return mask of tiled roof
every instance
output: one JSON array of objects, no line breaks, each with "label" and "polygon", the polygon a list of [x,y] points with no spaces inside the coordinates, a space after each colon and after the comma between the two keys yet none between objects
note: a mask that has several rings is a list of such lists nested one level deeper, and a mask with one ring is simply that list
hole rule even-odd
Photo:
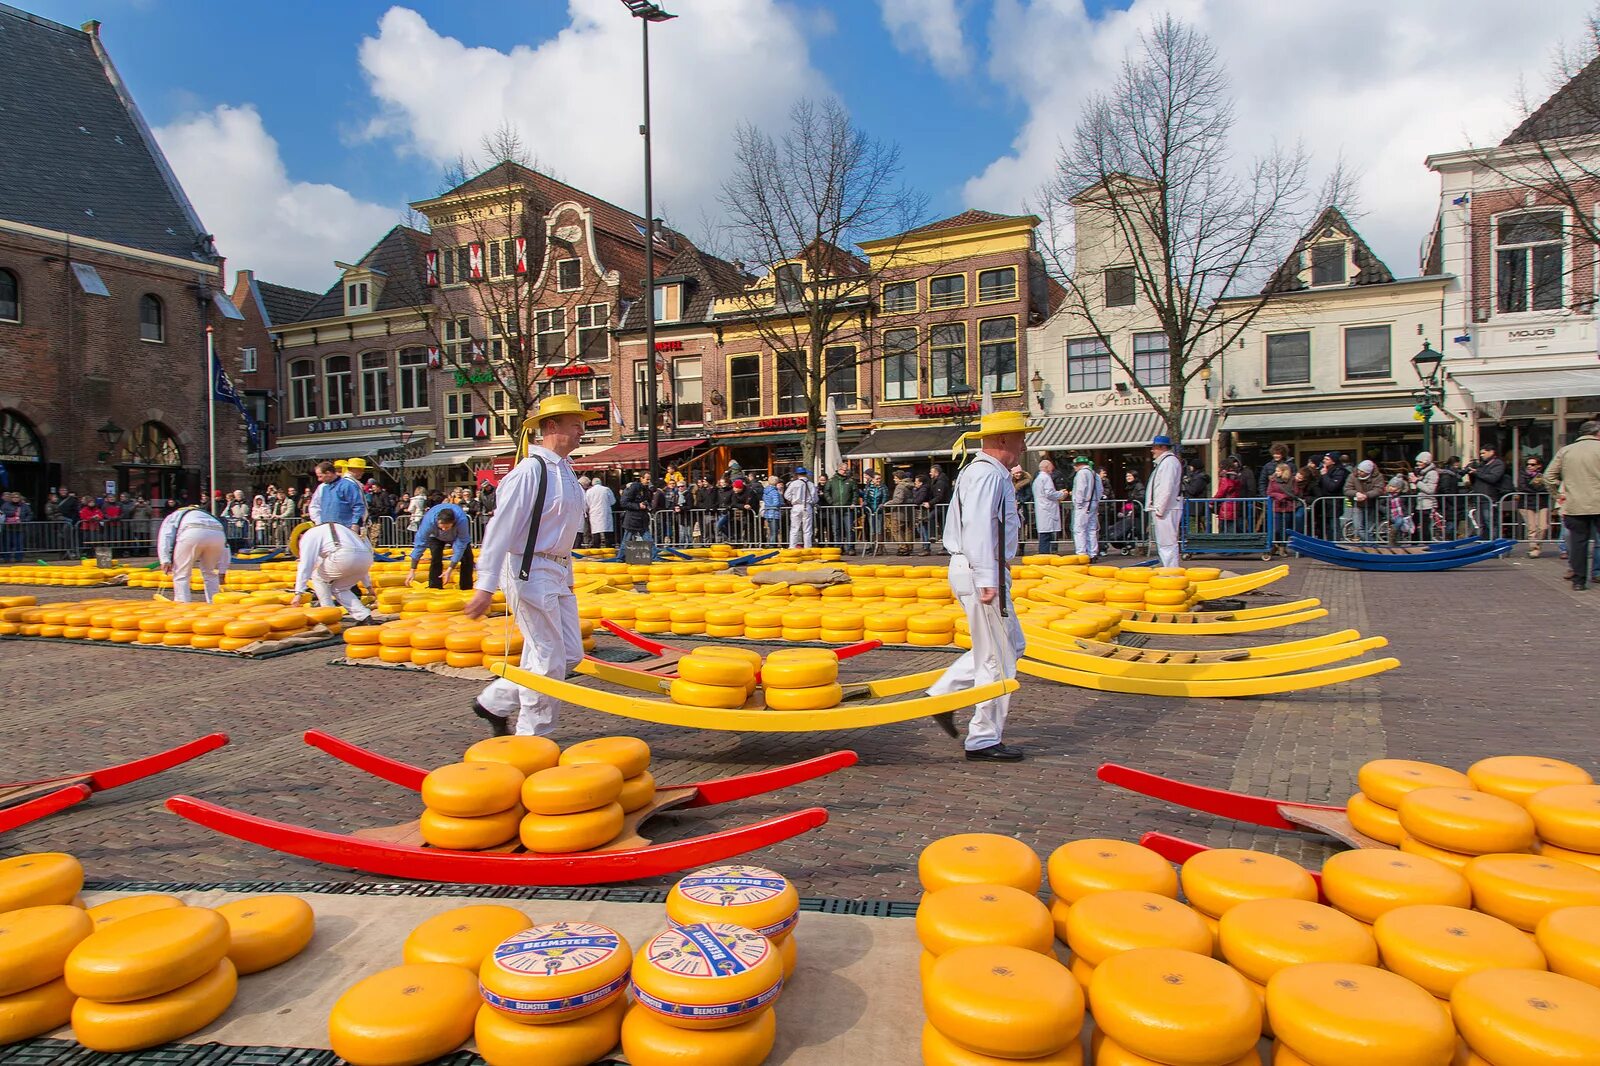
[{"label": "tiled roof", "polygon": [[[685,276],[693,279],[688,301],[679,322],[706,322],[712,319],[711,309],[714,299],[735,294],[741,291],[749,281],[733,264],[689,245],[669,261],[658,260],[657,276],[662,278]],[[645,300],[635,300],[617,326],[619,332],[639,331],[645,328]]]},{"label": "tiled roof", "polygon": [[[450,197],[520,182],[533,190],[533,208],[541,214],[560,202],[575,201],[589,207],[594,213],[596,227],[642,247],[645,228],[645,220],[640,216],[531,168],[515,163],[508,162],[495,165],[442,195]],[[664,230],[668,238],[688,243],[687,239],[674,231]],[[658,246],[669,242],[658,241]]]},{"label": "tiled roof", "polygon": [[202,225],[98,40],[98,24],[90,23],[91,32],[68,28],[0,3],[0,142],[0,216],[17,222],[147,251],[206,262],[217,258]]},{"label": "tiled roof", "polygon": [[[396,225],[354,265],[384,273],[386,277],[377,305],[372,309],[376,313],[430,305],[431,301],[425,286],[424,272],[424,254],[431,245],[427,234],[403,225]],[[299,321],[344,317],[345,313],[342,279],[331,287]]]},{"label": "tiled roof", "polygon": [[981,210],[971,209],[950,217],[927,224],[907,231],[907,236],[914,235],[984,223],[1024,217],[1007,215]]},{"label": "tiled roof", "polygon": [[1311,265],[1304,260],[1304,253],[1312,243],[1331,229],[1338,237],[1352,242],[1354,258],[1358,267],[1356,275],[1348,281],[1348,286],[1358,286],[1390,283],[1396,280],[1391,271],[1375,254],[1338,208],[1329,205],[1301,238],[1263,291],[1274,293],[1304,291],[1307,287],[1298,276]]},{"label": "tiled roof", "polygon": [[1564,84],[1510,133],[1501,143],[1506,146],[1555,140],[1564,137],[1600,134],[1600,57],[1596,57]]},{"label": "tiled roof", "polygon": [[267,316],[267,326],[281,325],[301,320],[322,297],[318,293],[256,280],[254,284],[263,309]]}]

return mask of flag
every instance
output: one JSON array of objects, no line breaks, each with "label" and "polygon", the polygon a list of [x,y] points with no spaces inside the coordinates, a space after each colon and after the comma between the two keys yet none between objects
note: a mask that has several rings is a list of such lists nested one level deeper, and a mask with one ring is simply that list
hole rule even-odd
[{"label": "flag", "polygon": [[244,403],[242,397],[233,384],[220,360],[213,358],[213,390],[214,400],[229,404],[237,408],[243,418],[250,441],[251,447],[258,447],[260,427]]},{"label": "flag", "polygon": [[830,476],[842,465],[842,455],[839,437],[839,420],[836,395],[830,394],[827,399],[824,451],[824,468]]},{"label": "flag", "polygon": [[621,428],[626,428],[626,424],[623,418],[623,414],[620,408],[616,402],[612,401],[611,405],[612,419],[615,425]]}]

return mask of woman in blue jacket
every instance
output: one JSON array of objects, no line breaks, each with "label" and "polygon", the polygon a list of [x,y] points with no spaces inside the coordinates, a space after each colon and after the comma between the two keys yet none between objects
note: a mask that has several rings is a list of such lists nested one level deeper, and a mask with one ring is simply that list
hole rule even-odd
[{"label": "woman in blue jacket", "polygon": [[773,545],[781,545],[781,528],[784,498],[782,489],[777,477],[769,476],[763,489],[762,496],[761,516],[766,524],[768,536],[767,543]]}]

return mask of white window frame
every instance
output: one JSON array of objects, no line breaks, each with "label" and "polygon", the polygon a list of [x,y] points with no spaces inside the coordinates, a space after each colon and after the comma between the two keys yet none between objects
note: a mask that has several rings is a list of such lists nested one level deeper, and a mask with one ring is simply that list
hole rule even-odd
[{"label": "white window frame", "polygon": [[[291,361],[289,365],[290,421],[309,421],[318,418],[317,390],[318,368],[316,359],[306,358]],[[309,367],[309,372],[298,375],[294,373],[297,366]]]},{"label": "white window frame", "polygon": [[[581,257],[574,256],[557,260],[555,264],[556,272],[556,292],[572,292],[581,290],[583,286],[583,266]],[[568,285],[563,283],[563,267],[569,263],[575,264],[578,276],[575,284]]]},{"label": "white window frame", "polygon": [[[363,351],[358,357],[360,380],[360,408],[363,415],[388,413],[394,401],[393,388],[394,381],[390,365],[388,351]],[[380,405],[374,403],[371,385],[375,377],[380,378],[383,384],[382,390],[384,402]],[[369,357],[375,357],[382,362],[369,366]]]},{"label": "white window frame", "polygon": [[[535,313],[535,340],[534,349],[538,362],[545,365],[564,365],[568,359],[568,345],[565,307],[539,309]],[[549,336],[559,336],[559,354],[553,357],[546,357],[544,352],[545,338]]]},{"label": "white window frame", "polygon": [[[396,364],[395,400],[398,411],[426,410],[430,407],[429,398],[427,348],[416,347],[403,349],[397,353]],[[420,401],[413,405],[404,405],[404,397],[408,377],[417,394],[415,398]]]},{"label": "white window frame", "polygon": [[454,363],[470,362],[471,329],[469,319],[465,317],[446,318],[441,325],[441,349],[447,361]]},{"label": "white window frame", "polygon": [[4,269],[4,273],[11,278],[14,295],[14,313],[12,317],[0,318],[3,322],[15,324],[22,322],[23,312],[22,283],[20,278],[14,270]]},{"label": "white window frame", "polygon": [[[676,358],[672,362],[672,392],[673,418],[675,426],[704,425],[703,359],[699,355]],[[691,405],[699,408],[701,415],[697,418],[685,418],[681,413],[685,406],[690,406],[687,396],[691,383],[698,398]],[[694,373],[686,374],[691,367]]]},{"label": "white window frame", "polygon": [[[1289,388],[1303,388],[1312,384],[1312,331],[1308,329],[1300,330],[1280,330],[1263,334],[1262,362],[1262,381],[1267,389]],[[1272,339],[1276,337],[1291,337],[1303,335],[1306,339],[1306,374],[1304,380],[1292,381],[1273,381],[1271,374],[1271,361],[1270,356]]]},{"label": "white window frame", "polygon": [[[575,332],[578,358],[589,363],[607,362],[611,356],[609,337],[610,304],[605,302],[580,305],[575,309]],[[599,332],[599,342],[603,352],[597,356],[592,356],[585,351],[587,346],[586,335]]]},{"label": "white window frame", "polygon": [[[894,403],[914,402],[920,400],[920,368],[919,340],[916,327],[897,327],[883,330],[881,342],[883,350],[883,402]],[[891,364],[900,362],[909,358],[910,378],[898,377],[891,382],[888,371]],[[911,345],[907,348],[891,347],[889,334],[903,332],[911,333]],[[893,389],[898,395],[891,395],[891,384],[898,387]]]},{"label": "white window frame", "polygon": [[[327,418],[345,418],[355,414],[356,400],[354,386],[355,360],[349,355],[340,353],[325,357],[322,362],[323,386],[326,414]],[[331,369],[331,363],[337,359],[345,359],[348,368],[342,372]],[[336,387],[335,377],[342,377],[344,381],[342,388]],[[337,400],[338,410],[334,409]]]},{"label": "white window frame", "polygon": [[364,280],[346,283],[346,308],[348,314],[369,309],[370,293],[369,283]]},{"label": "white window frame", "polygon": [[[1112,387],[1113,374],[1111,348],[1104,337],[1085,336],[1081,337],[1068,338],[1066,342],[1065,364],[1067,392],[1072,393],[1082,393],[1103,392]],[[1074,360],[1086,360],[1091,358],[1102,359],[1105,364],[1105,385],[1098,384],[1077,388],[1072,386]],[[1083,351],[1075,355],[1073,349],[1075,345],[1099,344],[1098,351]],[[1097,379],[1102,375],[1096,374]]]},{"label": "white window frame", "polygon": [[[1395,333],[1394,324],[1390,322],[1353,323],[1343,326],[1340,331],[1341,347],[1340,351],[1342,380],[1348,383],[1385,383],[1394,381]],[[1352,376],[1349,372],[1348,346],[1350,332],[1358,330],[1372,330],[1381,328],[1387,332],[1389,343],[1388,363],[1385,372],[1381,374]]]},{"label": "white window frame", "polygon": [[[1489,242],[1489,265],[1490,269],[1489,294],[1492,317],[1516,319],[1551,315],[1568,309],[1569,301],[1568,274],[1574,268],[1572,228],[1566,207],[1557,205],[1535,205],[1519,207],[1490,215]],[[1556,308],[1532,309],[1533,289],[1531,282],[1532,262],[1531,248],[1540,246],[1535,244],[1518,244],[1504,246],[1508,248],[1521,248],[1529,250],[1527,267],[1529,283],[1527,293],[1529,309],[1521,311],[1499,311],[1499,253],[1502,247],[1498,238],[1500,224],[1503,219],[1515,216],[1551,212],[1560,214],[1563,236],[1560,300]]]},{"label": "white window frame", "polygon": [[243,374],[255,373],[258,369],[257,349],[253,346],[247,346],[240,349],[240,369]]}]

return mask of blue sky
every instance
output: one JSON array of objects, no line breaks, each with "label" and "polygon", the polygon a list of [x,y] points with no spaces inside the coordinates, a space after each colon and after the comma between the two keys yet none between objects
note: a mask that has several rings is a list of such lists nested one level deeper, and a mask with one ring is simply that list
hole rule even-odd
[{"label": "blue sky", "polygon": [[[1423,155],[1494,137],[1511,121],[1517,77],[1538,74],[1563,30],[1577,30],[1588,0],[1546,0],[1542,20],[1506,20],[1499,0],[1347,0],[1338,6],[1259,0],[676,0],[678,19],[652,30],[659,192],[667,217],[692,234],[714,215],[732,128],[743,120],[774,128],[797,97],[836,93],[865,130],[901,144],[908,179],[927,193],[936,216],[974,207],[1016,211],[1044,179],[1085,95],[1106,84],[1127,47],[1155,13],[1170,9],[1210,31],[1227,61],[1239,94],[1241,156],[1279,139],[1303,137],[1324,165],[1342,153],[1364,172],[1367,216],[1357,224],[1398,275],[1415,272],[1415,246],[1431,221],[1438,184],[1422,165]],[[638,32],[618,0],[483,0],[394,4],[349,0],[242,5],[186,0],[33,0],[28,9],[71,26],[98,17],[107,46],[225,255],[270,279],[320,289],[334,280],[333,258],[354,259],[397,218],[405,202],[435,194],[444,164],[506,118],[521,130],[542,164],[562,178],[638,209]]]}]

